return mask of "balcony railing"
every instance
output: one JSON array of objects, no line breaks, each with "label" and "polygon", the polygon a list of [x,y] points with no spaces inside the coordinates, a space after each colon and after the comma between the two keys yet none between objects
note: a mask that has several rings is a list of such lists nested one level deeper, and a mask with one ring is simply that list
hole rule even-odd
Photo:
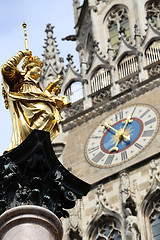
[{"label": "balcony railing", "polygon": [[138,60],[136,56],[134,55],[129,55],[131,56],[127,56],[119,63],[118,67],[119,79],[121,79],[129,76],[133,74],[138,71],[139,71]]},{"label": "balcony railing", "polygon": [[156,41],[154,42],[150,45],[146,51],[147,66],[148,65],[149,65],[156,62],[160,60],[160,41]]},{"label": "balcony railing", "polygon": [[110,71],[107,69],[101,69],[93,76],[95,77],[92,77],[90,81],[91,89],[91,93],[94,93],[106,87],[111,85],[111,80]]},{"label": "balcony railing", "polygon": [[83,94],[82,83],[80,82],[75,82],[73,83],[67,88],[65,92],[65,96],[68,96],[69,100],[73,103],[83,98]]}]

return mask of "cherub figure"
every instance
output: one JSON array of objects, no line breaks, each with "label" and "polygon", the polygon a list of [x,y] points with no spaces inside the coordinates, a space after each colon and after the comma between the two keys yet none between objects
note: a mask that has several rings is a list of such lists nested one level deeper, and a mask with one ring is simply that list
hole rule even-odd
[{"label": "cherub figure", "polygon": [[[5,63],[2,67],[2,73],[3,77],[2,86],[2,91],[5,103],[6,108],[9,108],[13,126],[13,131],[10,145],[8,151],[16,147],[25,140],[30,133],[34,129],[42,130],[50,132],[51,140],[55,138],[59,132],[59,124],[62,119],[60,114],[62,109],[70,105],[66,97],[59,97],[58,95],[61,89],[60,77],[54,81],[43,91],[39,84],[38,80],[41,74],[41,71],[43,64],[38,56],[32,56],[32,51],[24,50],[19,52]],[[20,62],[24,57],[24,61],[22,67],[23,71],[20,71],[17,67]]]}]

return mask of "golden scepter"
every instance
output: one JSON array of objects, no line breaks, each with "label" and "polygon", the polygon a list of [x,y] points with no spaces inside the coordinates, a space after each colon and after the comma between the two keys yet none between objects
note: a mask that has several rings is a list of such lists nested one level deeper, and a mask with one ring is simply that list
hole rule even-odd
[{"label": "golden scepter", "polygon": [[28,50],[29,50],[28,42],[26,28],[27,24],[24,22],[23,22],[22,26],[24,30],[25,44],[25,49]]}]

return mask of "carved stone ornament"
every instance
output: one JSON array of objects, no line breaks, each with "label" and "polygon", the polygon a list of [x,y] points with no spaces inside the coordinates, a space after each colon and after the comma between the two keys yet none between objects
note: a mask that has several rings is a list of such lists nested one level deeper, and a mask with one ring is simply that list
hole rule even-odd
[{"label": "carved stone ornament", "polygon": [[95,93],[92,97],[92,103],[93,105],[101,102],[105,100],[111,96],[111,92],[110,88],[108,89],[109,88],[105,89],[107,88],[104,89],[99,92]]},{"label": "carved stone ornament", "polygon": [[156,65],[148,69],[148,72],[149,76],[154,76],[160,74],[160,64],[156,64]]},{"label": "carved stone ornament", "polygon": [[134,76],[131,78],[122,82],[121,84],[120,82],[120,91],[122,92],[126,90],[139,83],[139,76],[137,75],[135,76]]},{"label": "carved stone ornament", "polygon": [[126,239],[129,240],[139,240],[141,239],[138,226],[138,221],[137,217],[133,215],[130,209],[131,208],[126,208],[125,211],[125,227]]},{"label": "carved stone ornament", "polygon": [[95,195],[96,201],[95,208],[95,212],[94,212],[92,217],[96,218],[95,219],[104,214],[108,213],[119,212],[119,208],[115,207],[117,208],[114,207],[110,204],[109,203],[107,193],[105,189],[104,188],[103,184],[99,184],[97,187],[96,192],[96,197]]},{"label": "carved stone ornament", "polygon": [[80,99],[77,103],[76,101],[76,104],[73,103],[71,107],[69,109],[68,108],[66,112],[64,109],[65,115],[65,119],[68,118],[72,117],[76,115],[84,110],[83,102],[83,98],[81,101]]},{"label": "carved stone ornament", "polygon": [[87,194],[90,189],[90,185],[77,178],[64,168],[57,158],[52,148],[50,140],[50,136],[48,132],[38,130],[34,130],[23,143],[16,148],[0,157],[0,214],[13,207],[23,205],[36,205],[48,208],[51,211],[59,217],[68,217],[68,212],[64,209],[69,209],[74,207],[77,198],[81,198],[82,196]]},{"label": "carved stone ornament", "polygon": [[157,185],[160,185],[156,183],[160,183],[160,167],[156,162],[155,160],[151,160],[150,165],[149,171],[150,181],[150,188],[154,187],[153,186],[154,184],[156,188]]}]

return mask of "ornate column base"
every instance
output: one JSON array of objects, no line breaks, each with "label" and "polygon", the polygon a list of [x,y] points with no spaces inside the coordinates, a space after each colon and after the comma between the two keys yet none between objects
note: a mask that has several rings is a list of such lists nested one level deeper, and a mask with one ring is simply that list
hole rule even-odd
[{"label": "ornate column base", "polygon": [[62,239],[63,231],[62,226],[60,221],[56,215],[50,211],[42,207],[31,205],[27,205],[29,206],[24,205],[24,206],[15,207],[11,209],[6,211],[1,215],[0,220],[0,239],[3,240],[36,240],[60,240]]}]

